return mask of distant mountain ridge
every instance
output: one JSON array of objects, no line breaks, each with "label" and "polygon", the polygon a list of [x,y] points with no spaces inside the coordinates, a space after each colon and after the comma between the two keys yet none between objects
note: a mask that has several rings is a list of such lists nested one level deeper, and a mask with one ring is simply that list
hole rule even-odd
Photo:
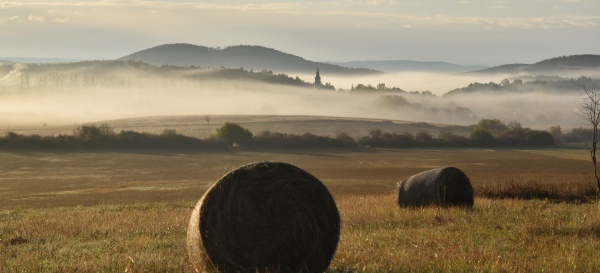
[{"label": "distant mountain ridge", "polygon": [[385,60],[375,61],[370,60],[366,61],[335,62],[327,62],[329,63],[343,66],[356,68],[361,67],[392,73],[397,72],[407,72],[411,71],[424,72],[451,73],[459,73],[480,70],[487,68],[486,66],[466,66],[443,62],[426,62],[407,60]]},{"label": "distant mountain ridge", "polygon": [[14,62],[3,60],[5,59],[0,59],[0,64],[5,64],[9,65],[14,64]]},{"label": "distant mountain ridge", "polygon": [[534,73],[541,73],[550,71],[575,70],[600,69],[600,55],[586,54],[580,55],[562,56],[544,60],[533,64],[508,64],[475,71],[471,73],[486,74],[511,74]]},{"label": "distant mountain ridge", "polygon": [[65,63],[78,62],[83,60],[77,59],[73,59],[51,58],[41,58],[21,57],[0,57],[0,63]]},{"label": "distant mountain ridge", "polygon": [[300,57],[273,49],[260,46],[241,45],[222,48],[212,48],[189,44],[183,44],[168,44],[162,45],[136,52],[118,59],[121,60],[142,61],[150,64],[161,65],[191,66],[210,67],[240,68],[258,70],[268,70],[279,73],[298,73],[311,74],[315,73],[318,68],[322,73],[340,75],[366,75],[381,74],[382,72],[370,69],[362,68],[349,68],[326,63],[322,63],[306,60]]}]

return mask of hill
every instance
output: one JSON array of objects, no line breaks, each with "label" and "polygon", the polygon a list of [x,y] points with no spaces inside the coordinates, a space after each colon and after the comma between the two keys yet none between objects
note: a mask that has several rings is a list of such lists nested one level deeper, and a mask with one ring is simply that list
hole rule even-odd
[{"label": "hill", "polygon": [[572,71],[589,70],[600,70],[600,55],[585,54],[579,55],[564,56],[548,59],[532,64],[508,64],[484,69],[471,72],[471,73],[486,74],[537,74],[547,72]]},{"label": "hill", "polygon": [[[138,61],[110,60],[112,61],[87,61],[68,63],[45,63],[0,65],[0,78],[5,88],[10,85],[28,88],[63,87],[76,87],[81,84],[88,87],[99,86],[123,87],[134,82],[144,82],[150,79],[167,79],[171,81],[182,80],[192,80],[198,82],[215,80],[219,81],[234,80],[244,80],[300,87],[314,87],[313,83],[304,81],[298,77],[292,77],[285,74],[276,74],[271,71],[251,71],[240,68],[203,68],[166,65],[159,66]],[[331,84],[324,84],[321,89],[336,89]],[[21,75],[27,76],[21,79]]]},{"label": "hill", "polygon": [[14,64],[9,62],[7,62],[0,60],[0,79],[2,79],[8,75],[14,68]]},{"label": "hill", "polygon": [[362,67],[391,73],[398,72],[406,72],[413,71],[424,72],[447,73],[460,73],[484,69],[487,67],[481,66],[466,66],[443,62],[424,62],[408,60],[382,60],[378,61],[362,61],[340,62],[329,62],[329,63],[347,67],[357,68]]},{"label": "hill", "polygon": [[167,44],[136,52],[118,59],[123,60],[140,61],[157,65],[165,65],[211,67],[240,68],[258,70],[268,70],[280,73],[296,73],[311,74],[315,73],[317,68],[324,74],[337,75],[364,75],[381,74],[382,72],[370,69],[360,68],[349,68],[326,63],[322,63],[306,60],[300,57],[273,49],[259,46],[242,45],[223,48],[211,48],[202,46],[187,44]]},{"label": "hill", "polygon": [[54,63],[63,63],[78,62],[82,60],[77,59],[73,59],[51,58],[36,58],[14,57],[0,57],[0,63]]}]

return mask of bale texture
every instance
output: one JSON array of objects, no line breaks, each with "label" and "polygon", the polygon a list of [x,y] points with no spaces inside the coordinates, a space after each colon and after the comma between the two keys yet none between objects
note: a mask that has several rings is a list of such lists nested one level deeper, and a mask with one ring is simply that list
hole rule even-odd
[{"label": "bale texture", "polygon": [[199,201],[193,211],[188,228],[187,243],[188,253],[195,269],[200,272],[208,271],[233,272],[324,272],[328,267],[338,246],[340,231],[340,216],[333,198],[325,186],[316,178],[307,172],[290,164],[275,162],[260,162],[241,167],[227,174],[213,184]]},{"label": "bale texture", "polygon": [[419,207],[433,205],[446,207],[451,206],[473,207],[474,203],[473,189],[469,178],[460,169],[453,167],[445,167],[431,170],[414,175],[401,182],[399,189],[398,202],[401,207]]}]

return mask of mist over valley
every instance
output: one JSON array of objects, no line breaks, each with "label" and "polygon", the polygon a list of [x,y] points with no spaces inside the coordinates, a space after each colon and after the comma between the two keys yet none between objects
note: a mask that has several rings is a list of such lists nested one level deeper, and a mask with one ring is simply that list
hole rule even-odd
[{"label": "mist over valley", "polygon": [[[507,123],[515,121],[529,127],[544,129],[558,124],[564,128],[580,127],[584,124],[574,112],[584,84],[591,88],[600,86],[597,79],[600,69],[595,56],[581,55],[540,62],[553,73],[537,74],[525,74],[521,68],[516,74],[504,73],[486,73],[490,69],[467,73],[450,70],[442,71],[430,62],[428,70],[416,64],[413,72],[403,63],[403,72],[383,72],[370,68],[352,68],[309,61],[293,55],[257,46],[240,46],[218,49],[182,44],[150,48],[113,61],[89,61],[58,63],[3,63],[0,67],[0,126],[70,125],[107,120],[152,116],[258,115],[342,117],[455,125],[470,125],[481,119],[499,119]],[[323,84],[315,88],[314,80],[318,68]]]}]

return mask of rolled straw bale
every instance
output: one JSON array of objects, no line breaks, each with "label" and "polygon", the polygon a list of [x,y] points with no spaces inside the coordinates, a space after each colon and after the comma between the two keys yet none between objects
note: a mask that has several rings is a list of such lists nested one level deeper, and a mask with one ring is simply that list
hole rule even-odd
[{"label": "rolled straw bale", "polygon": [[405,179],[399,186],[398,202],[401,207],[419,207],[431,205],[444,206],[457,206],[472,207],[474,203],[473,189],[469,178],[460,169],[453,167],[444,167],[442,168],[434,169],[419,173]]},{"label": "rolled straw bale", "polygon": [[193,211],[188,228],[187,241],[188,254],[196,271],[245,272],[324,272],[328,267],[338,246],[340,231],[340,216],[333,198],[325,186],[316,178],[307,172],[290,164],[275,162],[260,162],[241,167],[225,175],[211,186],[199,201]]}]

